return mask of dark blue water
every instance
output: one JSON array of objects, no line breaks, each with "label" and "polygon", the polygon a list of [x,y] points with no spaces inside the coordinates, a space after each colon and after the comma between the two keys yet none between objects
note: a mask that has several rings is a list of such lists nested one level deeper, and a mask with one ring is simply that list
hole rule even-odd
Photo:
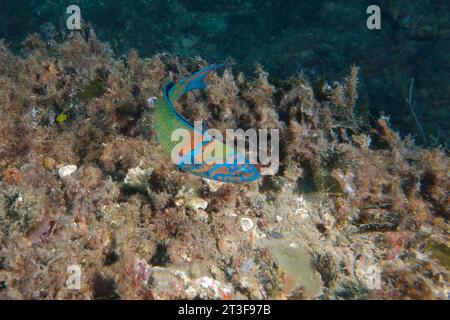
[{"label": "dark blue water", "polygon": [[[433,145],[448,143],[450,139],[450,2],[437,0],[409,1],[404,0],[390,1],[310,1],[288,0],[284,1],[246,0],[213,1],[203,0],[154,0],[66,1],[0,0],[0,38],[4,38],[11,48],[19,50],[21,41],[30,33],[39,32],[48,40],[57,31],[64,30],[67,17],[66,8],[72,4],[80,5],[83,21],[90,21],[100,40],[108,42],[118,55],[125,54],[132,48],[136,48],[142,58],[163,52],[184,56],[200,56],[211,62],[219,62],[232,57],[236,63],[234,69],[243,71],[251,76],[256,63],[262,64],[274,80],[303,71],[311,81],[324,78],[331,83],[344,77],[352,63],[361,66],[361,73],[358,108],[362,111],[368,109],[373,120],[382,114],[389,115],[391,124],[404,135],[412,134],[418,143]],[[371,4],[377,4],[381,9],[381,30],[370,30],[366,28],[367,8]],[[415,118],[407,102],[412,78],[414,80],[413,93]],[[419,130],[420,125],[424,134]]]}]

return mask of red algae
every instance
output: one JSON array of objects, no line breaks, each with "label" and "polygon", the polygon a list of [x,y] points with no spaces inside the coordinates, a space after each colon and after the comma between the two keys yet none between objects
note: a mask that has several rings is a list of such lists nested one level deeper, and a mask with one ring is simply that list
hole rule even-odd
[{"label": "red algae", "polygon": [[16,185],[20,183],[22,179],[22,175],[20,171],[18,169],[14,168],[8,168],[3,171],[3,176],[4,182],[8,185]]}]

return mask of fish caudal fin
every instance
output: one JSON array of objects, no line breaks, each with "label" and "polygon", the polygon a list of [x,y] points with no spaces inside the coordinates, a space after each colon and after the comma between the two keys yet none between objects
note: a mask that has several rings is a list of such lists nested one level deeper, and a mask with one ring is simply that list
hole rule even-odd
[{"label": "fish caudal fin", "polygon": [[220,68],[222,68],[226,66],[223,64],[215,64],[207,67],[195,73],[191,76],[187,78],[181,80],[180,83],[182,83],[186,85],[185,90],[185,92],[188,92],[197,89],[201,90],[206,88],[207,86],[205,82],[204,81],[207,76],[212,72]]}]

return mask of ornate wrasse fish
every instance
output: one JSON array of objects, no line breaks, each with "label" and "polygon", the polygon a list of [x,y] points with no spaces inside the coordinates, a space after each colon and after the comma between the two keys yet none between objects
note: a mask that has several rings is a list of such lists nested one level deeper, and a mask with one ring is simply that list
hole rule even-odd
[{"label": "ornate wrasse fish", "polygon": [[[232,182],[236,183],[253,181],[259,179],[261,175],[256,166],[252,164],[239,152],[234,148],[211,136],[195,127],[179,114],[174,107],[173,102],[188,92],[197,89],[201,90],[206,88],[205,78],[213,71],[224,66],[223,64],[217,64],[205,68],[188,77],[176,82],[171,81],[164,86],[163,96],[156,105],[154,126],[157,134],[158,139],[164,151],[171,157],[174,148],[178,148],[180,143],[172,140],[172,135],[176,129],[183,129],[188,131],[191,138],[188,145],[187,143],[182,150],[188,150],[180,155],[176,165],[184,171],[205,178],[225,182]],[[205,157],[206,154],[211,154],[211,150],[219,150],[219,157],[216,153],[214,158]],[[201,139],[195,139],[196,134]],[[193,161],[200,159],[200,163]]]}]

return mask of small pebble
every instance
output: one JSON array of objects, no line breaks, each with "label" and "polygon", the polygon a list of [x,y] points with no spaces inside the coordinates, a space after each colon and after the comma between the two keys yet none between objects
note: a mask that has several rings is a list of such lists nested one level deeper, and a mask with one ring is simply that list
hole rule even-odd
[{"label": "small pebble", "polygon": [[62,178],[63,178],[67,177],[71,175],[78,169],[76,165],[69,165],[62,167],[58,169],[58,175]]},{"label": "small pebble", "polygon": [[422,236],[428,236],[432,234],[433,232],[433,228],[432,226],[428,226],[422,225],[419,230],[419,234]]}]

